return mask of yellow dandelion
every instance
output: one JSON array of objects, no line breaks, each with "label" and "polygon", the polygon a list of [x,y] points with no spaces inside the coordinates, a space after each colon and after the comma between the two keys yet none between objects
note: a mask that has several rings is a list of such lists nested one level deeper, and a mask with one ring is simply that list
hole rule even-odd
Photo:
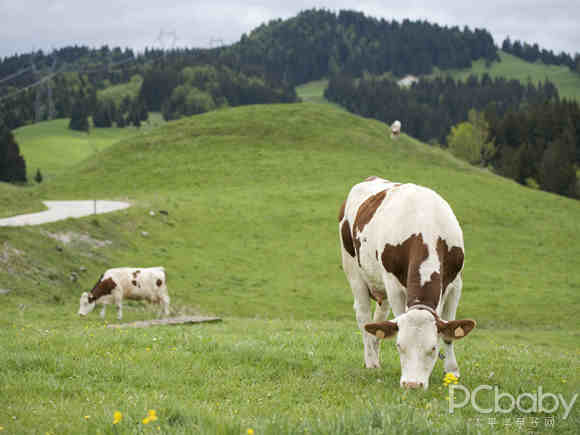
[{"label": "yellow dandelion", "polygon": [[147,417],[143,419],[142,422],[145,425],[149,423],[150,421],[149,417]]},{"label": "yellow dandelion", "polygon": [[250,428],[248,429],[247,430],[247,435],[254,435],[254,430]]},{"label": "yellow dandelion", "polygon": [[149,410],[148,413],[148,417],[149,421],[154,421],[158,420],[158,418],[155,410]]},{"label": "yellow dandelion", "polygon": [[86,420],[90,419],[90,416],[89,415],[85,415],[84,418]]},{"label": "yellow dandelion", "polygon": [[0,426],[0,431],[3,431],[4,429],[4,427],[2,426]]},{"label": "yellow dandelion", "polygon": [[148,347],[147,346],[146,351],[150,352],[148,351],[151,351],[151,348]]},{"label": "yellow dandelion", "polygon": [[114,414],[113,424],[118,424],[122,419],[122,413],[119,411],[115,411]]}]

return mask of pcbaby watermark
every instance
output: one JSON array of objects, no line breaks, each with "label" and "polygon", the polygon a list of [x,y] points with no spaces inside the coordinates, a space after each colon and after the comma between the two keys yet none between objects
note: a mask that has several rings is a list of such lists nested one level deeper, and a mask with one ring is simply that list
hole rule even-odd
[{"label": "pcbaby watermark", "polygon": [[[499,386],[480,385],[471,391],[467,388],[461,385],[451,384],[449,387],[449,412],[453,414],[455,409],[463,408],[470,405],[479,413],[488,414],[493,412],[497,413],[506,414],[510,413],[516,409],[524,414],[531,413],[545,413],[550,414],[556,412],[561,406],[564,410],[563,420],[569,416],[578,396],[577,392],[567,401],[561,393],[555,394],[543,391],[543,387],[539,386],[535,392],[531,393],[523,393],[515,396],[508,392],[500,392]],[[482,399],[485,393],[490,394],[491,391],[493,396],[492,406],[484,407],[478,399]],[[456,395],[458,391],[462,392],[464,396],[460,401]]]}]

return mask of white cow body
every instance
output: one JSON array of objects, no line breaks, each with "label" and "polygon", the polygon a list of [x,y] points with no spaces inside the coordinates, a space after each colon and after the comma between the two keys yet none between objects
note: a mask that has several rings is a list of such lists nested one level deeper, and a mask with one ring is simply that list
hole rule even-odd
[{"label": "white cow body", "polygon": [[[462,288],[461,271],[463,267],[464,248],[462,231],[448,203],[430,189],[412,184],[398,184],[376,177],[370,177],[352,188],[339,215],[339,231],[341,239],[343,268],[353,292],[357,322],[362,333],[367,367],[379,367],[379,338],[397,336],[397,345],[400,355],[402,371],[401,386],[427,388],[430,375],[438,354],[438,334],[443,335],[446,349],[445,370],[459,376],[451,340],[461,338],[469,333],[476,324],[471,320],[454,320]],[[377,301],[373,324],[369,324],[371,317],[371,298]],[[391,307],[395,320],[386,322]]]},{"label": "white cow body", "polygon": [[168,316],[170,300],[167,289],[165,269],[161,267],[145,268],[124,268],[108,269],[101,277],[90,292],[81,294],[79,315],[86,315],[92,311],[97,303],[102,304],[101,317],[105,316],[106,305],[115,303],[118,308],[117,318],[122,319],[122,303],[123,299],[143,300],[162,305],[162,313]]}]

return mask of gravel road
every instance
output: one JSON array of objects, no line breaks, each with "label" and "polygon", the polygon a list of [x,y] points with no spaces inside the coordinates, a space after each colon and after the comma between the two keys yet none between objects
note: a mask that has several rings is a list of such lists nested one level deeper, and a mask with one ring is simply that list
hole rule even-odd
[{"label": "gravel road", "polygon": [[[42,201],[49,208],[46,211],[35,213],[19,215],[7,218],[0,219],[0,226],[17,226],[36,225],[63,220],[69,218],[78,218],[88,216],[94,214],[95,210],[95,200],[88,200],[86,201]],[[99,214],[111,212],[124,209],[130,207],[130,204],[125,202],[96,200],[96,213]]]}]

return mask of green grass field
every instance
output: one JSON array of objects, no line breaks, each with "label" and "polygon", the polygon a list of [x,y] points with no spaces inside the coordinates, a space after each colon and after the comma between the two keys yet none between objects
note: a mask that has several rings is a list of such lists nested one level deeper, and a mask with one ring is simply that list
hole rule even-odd
[{"label": "green grass field", "polygon": [[[62,171],[49,182],[25,191],[31,199],[129,199],[135,206],[121,212],[33,227],[0,229],[0,288],[12,290],[0,296],[0,425],[5,433],[228,433],[235,434],[256,433],[511,433],[525,429],[550,433],[576,433],[580,420],[578,403],[565,421],[562,409],[553,412],[554,427],[546,426],[544,413],[479,414],[470,406],[449,415],[441,362],[436,365],[428,392],[404,392],[398,388],[400,369],[393,342],[383,343],[382,370],[363,370],[362,344],[352,309],[352,297],[341,268],[336,215],[351,185],[372,174],[432,187],[449,201],[463,227],[466,241],[465,287],[458,316],[476,318],[479,327],[456,347],[463,385],[472,388],[485,383],[515,395],[538,390],[562,394],[568,401],[579,388],[580,296],[580,203],[528,188],[460,162],[442,150],[430,148],[406,136],[391,142],[386,125],[351,115],[329,105],[297,104],[245,107],[218,111],[174,122],[125,139]],[[84,320],[77,316],[79,293],[90,288],[107,267],[165,265],[174,313],[216,314],[224,318],[223,323],[120,331],[108,329],[96,312]],[[124,321],[152,318],[157,311],[141,303],[127,304]],[[18,188],[0,189],[4,199],[18,197]],[[148,409],[155,409],[159,420],[144,425]],[[481,394],[481,406],[493,406],[493,396]],[[65,233],[73,238],[69,244],[55,239]],[[113,426],[114,411],[121,411],[123,419]],[[526,417],[523,429],[516,426],[516,418]],[[11,199],[5,207],[17,209],[17,199]],[[108,321],[113,322],[115,310],[108,309]]]},{"label": "green grass field", "polygon": [[534,84],[543,81],[547,78],[557,86],[560,97],[572,98],[580,101],[580,74],[570,71],[568,67],[552,65],[546,65],[540,62],[535,63],[531,63],[509,54],[502,51],[498,51],[502,62],[494,62],[488,69],[485,65],[484,60],[474,61],[471,69],[451,70],[439,71],[433,75],[450,75],[455,79],[465,80],[471,74],[481,75],[487,72],[492,77],[502,76],[511,79],[516,79],[525,84],[530,78]]}]

